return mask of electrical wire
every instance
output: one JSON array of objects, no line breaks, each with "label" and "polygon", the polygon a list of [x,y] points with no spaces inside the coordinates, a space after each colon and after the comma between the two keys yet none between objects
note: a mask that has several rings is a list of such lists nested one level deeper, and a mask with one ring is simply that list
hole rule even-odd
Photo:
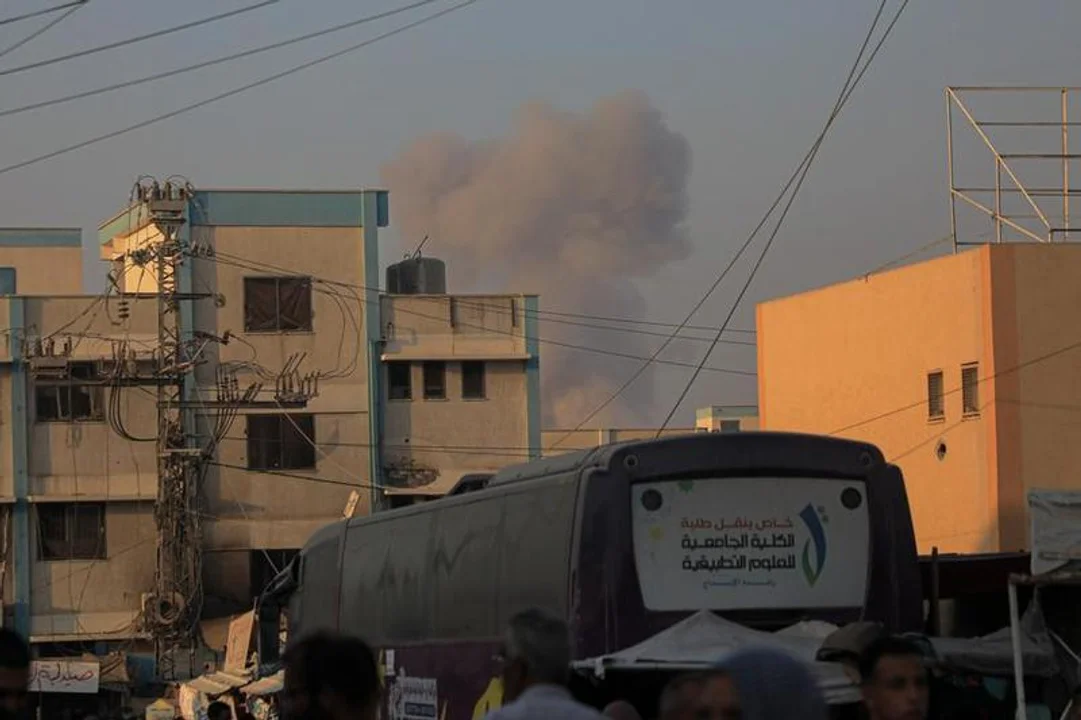
[{"label": "electrical wire", "polygon": [[22,14],[8,17],[0,19],[0,26],[7,25],[40,16],[53,13],[62,10],[85,4],[89,0],[74,0],[62,4],[33,11],[29,11]]},{"label": "electrical wire", "polygon": [[208,465],[229,469],[238,470],[259,475],[273,476],[312,482],[318,484],[326,484],[347,487],[354,489],[382,489],[381,487],[368,483],[357,483],[311,475],[305,475],[275,470],[258,470],[239,465],[214,461],[207,461]]},{"label": "electrical wire", "polygon": [[[560,341],[538,335],[526,336],[524,332],[487,327],[462,321],[456,321],[457,325],[473,328],[517,338],[534,339],[540,343],[573,350],[607,356],[641,361],[649,359],[637,354]],[[259,272],[273,271],[294,274],[295,271],[246,258],[235,260],[231,258],[240,258],[216,250],[213,256],[206,259],[222,264]],[[703,369],[718,373],[749,377],[756,377],[756,371],[707,366]],[[395,313],[444,322],[446,318],[404,308],[395,308]],[[325,283],[329,286],[366,289],[362,286],[338,281],[331,281],[312,276],[313,282]],[[656,364],[691,368],[697,367],[694,363],[682,361],[652,359]],[[363,304],[369,302],[358,297],[357,300]]]},{"label": "electrical wire", "polygon": [[391,10],[365,16],[361,18],[265,45],[213,59],[93,89],[0,111],[0,117],[5,117],[107,93],[173,77],[279,49],[383,19],[431,4],[442,0],[421,0]]},{"label": "electrical wire", "polygon": [[256,10],[277,3],[279,0],[262,0],[261,2],[222,13],[149,33],[62,55],[10,68],[0,69],[0,77],[13,75],[36,69],[61,63],[138,43],[216,22]]},{"label": "electrical wire", "polygon": [[164,121],[243,93],[360,50],[373,44],[420,26],[478,2],[478,0],[466,0],[450,7],[343,49],[317,58],[199,101],[145,120],[36,157],[0,168],[0,175],[33,165]]},{"label": "electrical wire", "polygon": [[87,5],[89,0],[72,7],[58,17],[49,22],[23,39],[0,51],[0,58],[2,58],[26,45],[47,32],[61,23],[76,12]]},{"label": "electrical wire", "polygon": [[[717,334],[676,400],[658,431],[658,436],[669,424],[696,380],[720,338],[723,330],[730,322],[761,266],[784,222],[794,202],[825,139],[839,114],[859,84],[907,7],[911,0],[904,0],[860,70],[860,64],[886,5],[886,0],[882,1],[833,109],[824,127],[802,163],[798,174],[798,178],[774,227],[745,282],[739,292]],[[740,254],[748,247],[753,238],[749,238],[741,249]]]}]

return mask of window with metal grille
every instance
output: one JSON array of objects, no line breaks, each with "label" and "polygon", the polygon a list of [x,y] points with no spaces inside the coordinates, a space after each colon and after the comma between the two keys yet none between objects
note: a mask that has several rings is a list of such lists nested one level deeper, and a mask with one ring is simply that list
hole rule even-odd
[{"label": "window with metal grille", "polygon": [[266,414],[266,415],[247,415],[247,468],[254,470],[282,470],[315,469],[316,465],[314,416],[310,414]]},{"label": "window with metal grille", "polygon": [[96,375],[93,362],[77,362],[67,365],[66,377],[55,378],[45,377],[36,378],[34,382],[35,418],[37,422],[98,421],[105,419],[102,399],[103,386],[96,383]]},{"label": "window with metal grille", "polygon": [[244,328],[246,332],[312,331],[312,279],[305,277],[249,277],[244,279]]},{"label": "window with metal grille", "polygon": [[39,535],[39,557],[42,561],[103,559],[107,557],[104,503],[42,503],[36,505]]},{"label": "window with metal grille", "polygon": [[486,396],[485,362],[481,361],[466,361],[461,363],[462,399],[484,399]]},{"label": "window with metal grille", "polygon": [[411,374],[412,368],[411,363],[402,361],[387,362],[388,390],[388,396],[390,400],[410,400],[412,396],[412,379]]},{"label": "window with metal grille", "polygon": [[442,361],[427,361],[423,363],[423,385],[424,399],[446,399],[446,363]]},{"label": "window with metal grille", "polygon": [[934,420],[945,418],[944,381],[944,374],[940,371],[935,371],[928,374],[927,378],[928,406],[928,415],[929,419]]},{"label": "window with metal grille", "polygon": [[980,410],[979,399],[979,371],[977,363],[972,363],[962,366],[961,373],[962,399],[963,415],[974,415],[979,414]]}]

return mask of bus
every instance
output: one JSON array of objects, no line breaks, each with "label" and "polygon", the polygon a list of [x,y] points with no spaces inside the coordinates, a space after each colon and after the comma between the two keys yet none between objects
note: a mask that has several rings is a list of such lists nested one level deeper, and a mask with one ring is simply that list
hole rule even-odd
[{"label": "bus", "polygon": [[277,633],[278,621],[269,607],[287,607],[290,637],[328,628],[366,638],[379,652],[391,706],[446,720],[470,720],[501,704],[501,689],[494,660],[509,616],[527,607],[542,607],[567,619],[575,661],[629,648],[705,608],[749,627],[774,630],[810,618],[841,624],[859,620],[879,621],[895,633],[922,629],[922,603],[917,548],[902,474],[873,444],[802,434],[755,432],[690,435],[613,444],[507,467],[473,490],[431,502],[340,522],[319,530],[263,597],[260,623]]}]

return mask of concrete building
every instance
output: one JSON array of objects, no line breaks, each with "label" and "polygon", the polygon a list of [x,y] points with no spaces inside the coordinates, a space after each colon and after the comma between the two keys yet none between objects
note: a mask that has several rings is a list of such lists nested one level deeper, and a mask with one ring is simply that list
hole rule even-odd
[{"label": "concrete building", "polygon": [[470,296],[435,294],[385,295],[382,300],[382,356],[387,379],[383,392],[385,421],[383,434],[387,495],[392,506],[445,495],[463,475],[488,472],[540,455],[541,438],[540,417],[539,350],[536,330],[537,296]]},{"label": "concrete building", "polygon": [[[203,482],[203,576],[208,617],[246,609],[267,580],[321,525],[390,505],[396,490],[432,496],[444,493],[462,472],[497,469],[510,461],[495,447],[518,447],[539,456],[539,358],[532,326],[537,297],[385,294],[380,290],[379,229],[389,223],[388,197],[384,191],[311,192],[200,190],[187,199],[179,238],[187,249],[177,277],[185,337],[200,348],[185,404],[195,445],[206,448],[221,416],[231,416]],[[101,257],[112,267],[107,296],[78,295],[67,273],[57,273],[57,290],[48,283],[59,247],[77,264],[73,277],[80,278],[78,232],[0,231],[0,312],[10,320],[0,358],[0,397],[10,398],[10,411],[0,414],[0,500],[10,507],[3,595],[17,627],[39,643],[106,641],[138,637],[141,602],[154,585],[156,538],[153,502],[157,496],[156,399],[153,387],[123,387],[109,380],[119,354],[124,362],[151,369],[158,338],[157,280],[149,250],[162,238],[144,206],[138,202],[100,226]],[[318,391],[302,409],[274,408],[275,384],[292,360],[296,376],[319,375]],[[243,387],[260,382],[262,407],[223,414],[218,398],[223,376]],[[410,380],[409,397],[401,397],[403,368]],[[421,482],[401,469],[423,469]]]},{"label": "concrete building", "polygon": [[824,433],[872,441],[904,472],[921,552],[936,547],[945,552],[1013,551],[1027,547],[1026,491],[1033,488],[1080,489],[1081,444],[1076,441],[1081,400],[1081,342],[1071,322],[1081,304],[1081,246],[1074,244],[993,244],[763,304],[757,310],[759,401],[763,428]]},{"label": "concrete building", "polygon": [[708,406],[708,407],[696,409],[696,423],[695,427],[696,431],[719,432],[745,432],[757,430],[759,425],[758,418],[758,409],[754,406]]},{"label": "concrete building", "polygon": [[[541,443],[543,455],[548,456],[620,442],[653,439],[658,436],[657,428],[615,428],[583,429],[547,429],[543,431]],[[696,424],[694,428],[668,428],[660,432],[660,437],[672,437],[699,432],[746,432],[758,429],[757,407],[752,406],[710,406],[696,410]]]}]

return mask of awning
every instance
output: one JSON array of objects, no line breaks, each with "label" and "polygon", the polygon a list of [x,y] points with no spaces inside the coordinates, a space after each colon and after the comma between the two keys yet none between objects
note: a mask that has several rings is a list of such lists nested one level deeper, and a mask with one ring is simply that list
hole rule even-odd
[{"label": "awning", "polygon": [[241,688],[240,692],[253,696],[261,696],[268,695],[280,692],[283,688],[284,684],[284,670],[280,670],[272,675],[261,678]]},{"label": "awning", "polygon": [[233,689],[242,687],[250,682],[250,677],[234,675],[222,672],[212,672],[193,679],[184,684],[199,692],[209,696],[215,696],[223,694]]},{"label": "awning", "polygon": [[708,611],[701,611],[635,646],[618,652],[574,663],[573,667],[580,672],[591,672],[600,678],[608,671],[640,671],[655,670],[679,672],[706,669],[728,654],[748,647],[767,647],[787,654],[805,663],[815,676],[828,704],[844,704],[860,702],[860,688],[843,666],[837,663],[818,662],[814,659],[822,641],[804,626],[787,633],[771,633],[755,630],[724,619]]}]

